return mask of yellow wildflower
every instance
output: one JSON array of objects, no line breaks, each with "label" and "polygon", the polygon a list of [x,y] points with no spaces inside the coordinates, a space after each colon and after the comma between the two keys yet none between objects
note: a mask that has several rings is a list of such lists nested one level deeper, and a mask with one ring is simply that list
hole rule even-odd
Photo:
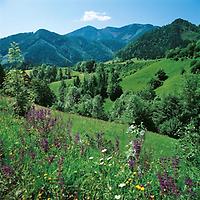
[{"label": "yellow wildflower", "polygon": [[141,190],[141,186],[140,185],[136,185],[135,187],[136,189]]},{"label": "yellow wildflower", "polygon": [[144,187],[142,186],[140,190],[143,191],[144,191]]}]

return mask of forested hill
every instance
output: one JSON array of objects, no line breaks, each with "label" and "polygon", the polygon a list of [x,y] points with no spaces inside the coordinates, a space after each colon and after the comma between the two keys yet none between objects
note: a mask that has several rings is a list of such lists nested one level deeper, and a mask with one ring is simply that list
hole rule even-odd
[{"label": "forested hill", "polygon": [[6,63],[8,50],[12,41],[18,43],[21,50],[25,59],[25,63],[36,64],[48,64],[60,66],[72,65],[80,61],[93,59],[97,61],[105,61],[113,58],[113,56],[117,51],[125,46],[129,41],[134,40],[141,36],[146,32],[153,29],[155,27],[152,25],[133,24],[124,27],[118,28],[112,27],[108,27],[104,29],[97,29],[91,26],[87,26],[83,28],[66,35],[60,35],[56,33],[43,29],[38,30],[34,33],[22,33],[15,35],[10,36],[6,38],[0,39],[0,53],[3,57],[4,63]]},{"label": "forested hill", "polygon": [[186,47],[189,42],[194,41],[200,39],[200,30],[199,26],[197,26],[185,20],[181,19],[176,19],[175,21],[170,24],[154,30],[150,32],[146,33],[136,41],[130,44],[119,52],[117,56],[125,60],[130,59],[134,57],[148,59],[152,59],[161,58],[165,56],[167,51],[171,49],[173,49],[177,47]]}]

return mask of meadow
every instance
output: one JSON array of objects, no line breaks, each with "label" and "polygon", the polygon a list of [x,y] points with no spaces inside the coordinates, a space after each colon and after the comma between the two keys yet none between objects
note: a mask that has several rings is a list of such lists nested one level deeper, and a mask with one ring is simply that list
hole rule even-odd
[{"label": "meadow", "polygon": [[159,96],[163,96],[172,93],[170,94],[175,94],[177,95],[180,90],[182,82],[182,77],[184,76],[180,73],[184,70],[188,72],[190,68],[190,64],[191,60],[189,59],[181,61],[182,60],[176,61],[168,59],[161,59],[156,62],[155,62],[144,68],[122,79],[121,85],[124,90],[130,90],[136,92],[141,90],[145,88],[150,80],[154,77],[156,73],[159,69],[163,69],[165,72],[169,77],[164,83],[162,86],[157,89],[156,88],[156,92]]},{"label": "meadow", "polygon": [[181,151],[178,140],[147,131],[141,126],[129,126],[125,124],[112,123],[103,121],[55,111],[36,106],[29,111],[25,118],[16,117],[13,113],[12,108],[7,105],[12,105],[12,100],[1,96],[0,101],[0,133],[1,137],[0,144],[0,165],[1,169],[0,194],[3,199],[110,199],[198,199],[199,170],[197,168],[187,164],[181,158]]}]

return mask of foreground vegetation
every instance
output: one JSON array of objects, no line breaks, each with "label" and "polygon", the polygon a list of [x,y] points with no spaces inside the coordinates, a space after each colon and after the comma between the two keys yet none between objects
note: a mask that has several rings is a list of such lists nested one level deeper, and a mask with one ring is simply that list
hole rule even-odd
[{"label": "foreground vegetation", "polygon": [[[61,118],[61,113],[53,114],[49,111],[39,107],[31,109],[24,119],[14,117],[12,109],[7,106],[13,102],[5,98],[1,98],[0,103],[1,129],[0,164],[1,170],[0,194],[3,199],[134,199],[155,199],[159,198],[168,199],[198,199],[199,169],[186,162],[184,155],[180,148],[180,144],[174,140],[163,136],[159,136],[152,133],[148,133],[140,126],[132,125],[125,133],[123,126],[115,124],[118,134],[122,129],[121,137],[117,138],[108,132],[109,124],[106,124],[105,136],[98,131],[101,127],[101,121],[97,122],[99,127],[91,130],[86,125],[84,130],[80,134],[73,130],[79,129],[75,119],[70,117],[71,121]],[[114,130],[111,124],[110,131]]]}]

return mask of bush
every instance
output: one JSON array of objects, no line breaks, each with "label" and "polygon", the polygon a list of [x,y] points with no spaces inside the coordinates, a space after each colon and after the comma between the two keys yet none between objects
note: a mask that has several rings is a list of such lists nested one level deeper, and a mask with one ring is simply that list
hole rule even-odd
[{"label": "bush", "polygon": [[155,90],[157,88],[161,86],[162,86],[163,82],[162,84],[162,80],[161,82],[160,80],[156,78],[152,78],[149,83],[151,89]]},{"label": "bush", "polygon": [[159,132],[163,134],[167,135],[171,137],[178,138],[180,137],[180,129],[182,126],[182,124],[178,118],[174,117],[170,119],[165,121],[161,124],[159,126]]},{"label": "bush", "polygon": [[199,165],[200,167],[200,144],[199,146],[200,137],[199,130],[195,128],[195,127],[191,122],[183,131],[183,135],[180,141],[181,145],[181,148],[183,152],[183,159],[185,159],[187,160],[194,165],[198,167]]},{"label": "bush", "polygon": [[191,73],[195,74],[199,74],[200,72],[200,61],[195,61],[197,62],[193,62],[193,65],[191,62]]},{"label": "bush", "polygon": [[132,121],[135,121],[136,125],[140,125],[142,123],[144,124],[145,128],[149,129],[147,130],[155,131],[155,127],[153,122],[152,119],[152,115],[151,104],[143,99],[137,95],[132,95],[134,96],[131,96],[126,107],[127,107],[124,113],[124,116],[126,120],[128,123],[132,123]]},{"label": "bush", "polygon": [[177,138],[179,133],[178,131],[181,127],[182,125],[182,117],[183,105],[180,98],[176,96],[171,95],[167,95],[169,96],[163,98],[161,101],[155,101],[154,104],[153,120],[159,132],[170,136],[173,137]]},{"label": "bush", "polygon": [[34,95],[34,99],[35,103],[40,105],[42,106],[49,107],[53,105],[54,102],[55,104],[56,98],[56,97],[52,90],[50,89],[48,84],[46,82],[39,80],[33,80],[31,83],[31,88],[33,91]]}]

